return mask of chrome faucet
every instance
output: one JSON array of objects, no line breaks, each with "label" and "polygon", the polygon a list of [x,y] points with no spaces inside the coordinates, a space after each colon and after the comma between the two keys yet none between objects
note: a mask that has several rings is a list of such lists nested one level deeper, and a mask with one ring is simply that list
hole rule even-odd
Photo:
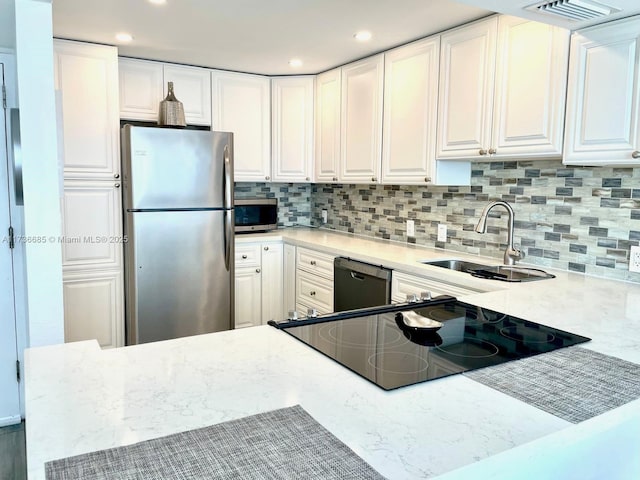
[{"label": "chrome faucet", "polygon": [[514,231],[514,212],[510,204],[504,201],[495,201],[488,204],[483,210],[475,230],[478,233],[486,233],[486,226],[488,213],[493,208],[497,206],[502,206],[507,210],[508,216],[508,230],[507,247],[504,254],[504,265],[514,265],[516,261],[524,258],[524,253],[520,250],[514,247],[513,243]]}]

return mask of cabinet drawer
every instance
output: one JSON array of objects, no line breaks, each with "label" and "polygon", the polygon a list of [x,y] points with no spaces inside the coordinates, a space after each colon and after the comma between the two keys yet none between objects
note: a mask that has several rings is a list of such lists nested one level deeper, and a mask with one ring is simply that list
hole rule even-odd
[{"label": "cabinet drawer", "polygon": [[322,312],[333,312],[333,282],[324,278],[322,278],[304,271],[298,270],[296,279],[297,303],[299,303],[313,307]]},{"label": "cabinet drawer", "polygon": [[306,271],[333,281],[334,263],[334,256],[299,247],[298,246],[296,257],[297,269]]},{"label": "cabinet drawer", "polygon": [[446,294],[457,297],[477,293],[476,290],[466,288],[425,278],[418,277],[401,273],[393,272],[392,277],[392,289],[391,296],[393,302],[405,302],[407,294],[413,294],[420,295],[421,292],[428,291],[434,296]]},{"label": "cabinet drawer", "polygon": [[245,244],[237,245],[236,243],[235,250],[235,262],[236,268],[249,267],[254,266],[259,267],[261,264],[261,248],[260,244]]}]

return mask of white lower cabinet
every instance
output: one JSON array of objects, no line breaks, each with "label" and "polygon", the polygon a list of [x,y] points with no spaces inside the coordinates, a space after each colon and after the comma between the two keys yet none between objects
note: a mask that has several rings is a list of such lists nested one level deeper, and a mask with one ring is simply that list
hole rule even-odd
[{"label": "white lower cabinet", "polygon": [[63,278],[65,329],[65,342],[71,342],[96,339],[102,348],[109,348],[122,346],[124,341],[122,293],[122,273],[118,271],[94,272],[65,272]]},{"label": "white lower cabinet", "polygon": [[284,251],[283,263],[284,277],[283,281],[284,291],[284,313],[288,314],[288,312],[296,310],[296,246],[288,244],[284,244]]},{"label": "white lower cabinet", "polygon": [[399,272],[393,271],[392,276],[392,283],[391,298],[393,303],[402,303],[406,301],[407,295],[415,294],[419,297],[422,292],[430,291],[432,296],[445,295],[450,295],[455,297],[477,293],[477,290],[467,288],[431,279],[416,276]]},{"label": "white lower cabinet", "polygon": [[235,250],[235,328],[240,328],[265,324],[270,320],[283,320],[286,315],[284,311],[283,250],[283,243],[270,242],[268,243],[255,243],[237,244]]},{"label": "white lower cabinet", "polygon": [[305,248],[297,247],[296,256],[296,310],[302,315],[306,315],[309,309],[314,309],[320,314],[332,313],[334,308],[333,299],[334,289],[333,285],[334,277],[334,256]]}]

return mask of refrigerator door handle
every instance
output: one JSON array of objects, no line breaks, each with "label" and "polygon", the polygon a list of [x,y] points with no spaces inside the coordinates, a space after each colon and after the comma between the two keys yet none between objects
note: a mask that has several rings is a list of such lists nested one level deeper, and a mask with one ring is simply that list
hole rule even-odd
[{"label": "refrigerator door handle", "polygon": [[225,266],[227,271],[230,271],[231,263],[231,247],[234,240],[234,224],[233,220],[234,214],[233,210],[224,210],[224,220],[225,224],[224,229],[224,238],[225,260]]},{"label": "refrigerator door handle", "polygon": [[232,208],[233,204],[232,192],[233,190],[233,182],[231,165],[231,161],[229,149],[229,145],[225,145],[224,150],[223,156],[224,166],[224,184],[223,188],[224,192],[224,198],[223,200],[224,208]]}]

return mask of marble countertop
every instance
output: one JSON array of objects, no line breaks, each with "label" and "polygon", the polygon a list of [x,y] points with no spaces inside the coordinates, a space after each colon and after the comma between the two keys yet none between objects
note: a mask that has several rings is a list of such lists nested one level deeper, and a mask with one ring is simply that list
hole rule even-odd
[{"label": "marble countertop", "polygon": [[[487,472],[505,463],[493,461],[509,450],[511,458],[531,458],[531,452],[540,452],[540,445],[567,445],[567,439],[601,428],[602,419],[619,423],[635,417],[634,429],[640,424],[640,400],[576,426],[460,375],[386,392],[275,328],[263,326],[102,351],[94,340],[26,350],[27,459],[29,479],[44,479],[45,461],[132,443],[297,404],[389,479],[431,478],[440,475],[450,478],[491,478]],[[591,337],[593,341],[581,346],[640,363],[640,285],[553,271],[557,278],[519,285],[474,278],[469,275],[420,264],[418,260],[444,258],[479,258],[440,250],[411,247],[318,230],[291,229],[269,234],[238,237],[239,242],[284,240],[289,243],[388,266],[395,269],[472,288],[479,292],[461,300]],[[486,465],[486,476],[470,469]]]}]

